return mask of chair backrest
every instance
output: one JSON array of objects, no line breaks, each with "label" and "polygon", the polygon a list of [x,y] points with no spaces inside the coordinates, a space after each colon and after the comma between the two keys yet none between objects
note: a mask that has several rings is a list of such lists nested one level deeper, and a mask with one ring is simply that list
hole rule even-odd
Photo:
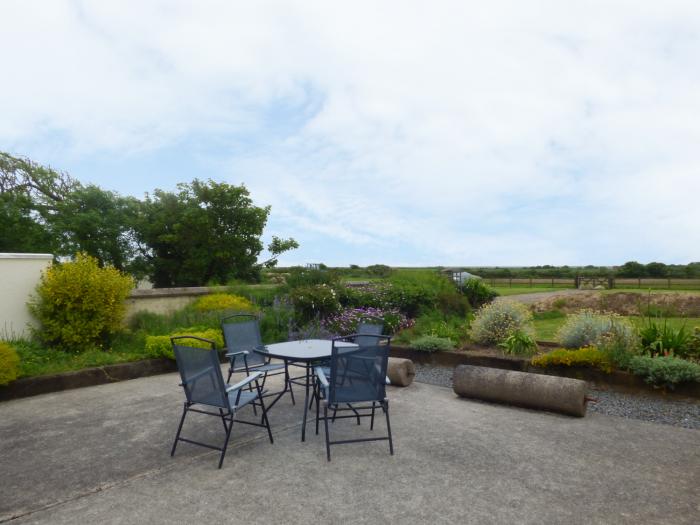
[{"label": "chair backrest", "polygon": [[[193,336],[178,336],[171,338],[174,353],[187,399],[191,403],[199,403],[226,409],[230,408],[227,401],[226,386],[222,374],[217,350],[213,341]],[[196,339],[200,344],[204,343],[208,348],[195,347],[187,345],[188,339],[191,345]]]},{"label": "chair backrest", "polygon": [[353,341],[356,336],[333,339],[329,383],[329,400],[330,404],[372,401],[381,401],[385,399],[386,374],[390,342],[390,337],[378,335],[366,335],[365,344],[361,346],[356,344],[348,345],[347,341]]},{"label": "chair backrest", "polygon": [[[222,330],[226,346],[228,352],[248,351],[246,358],[248,366],[254,366],[262,364],[266,361],[266,357],[252,350],[256,348],[260,349],[264,348],[261,335],[258,317],[254,314],[233,314],[222,319]],[[243,366],[243,360],[237,357],[237,361]]]},{"label": "chair backrest", "polygon": [[383,331],[383,319],[365,318],[358,323],[357,332],[358,335],[352,341],[360,346],[371,345],[375,342],[374,338],[364,336],[382,335]]}]

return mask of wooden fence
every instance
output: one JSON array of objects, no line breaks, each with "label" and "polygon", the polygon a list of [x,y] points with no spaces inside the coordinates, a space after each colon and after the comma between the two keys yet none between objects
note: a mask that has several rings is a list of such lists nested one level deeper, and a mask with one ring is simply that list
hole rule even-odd
[{"label": "wooden fence", "polygon": [[[625,278],[614,278],[610,280],[613,288],[620,289],[651,289],[682,290],[700,290],[700,279],[687,279],[665,278],[660,279],[642,278],[637,279]],[[540,288],[544,287],[555,288],[576,288],[576,278],[487,278],[483,281],[494,287],[523,287]],[[601,279],[607,282],[607,279]]]}]

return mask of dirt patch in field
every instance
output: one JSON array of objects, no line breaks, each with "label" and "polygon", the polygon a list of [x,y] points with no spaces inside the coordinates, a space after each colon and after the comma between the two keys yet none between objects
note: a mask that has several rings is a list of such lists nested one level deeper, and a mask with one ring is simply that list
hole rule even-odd
[{"label": "dirt patch in field", "polygon": [[575,312],[585,308],[603,311],[615,312],[621,315],[644,315],[648,313],[652,315],[687,317],[700,317],[700,294],[662,293],[656,293],[649,295],[637,293],[623,292],[608,294],[592,291],[569,296],[549,297],[533,303],[532,307],[535,312],[551,311],[557,309],[567,313]]}]

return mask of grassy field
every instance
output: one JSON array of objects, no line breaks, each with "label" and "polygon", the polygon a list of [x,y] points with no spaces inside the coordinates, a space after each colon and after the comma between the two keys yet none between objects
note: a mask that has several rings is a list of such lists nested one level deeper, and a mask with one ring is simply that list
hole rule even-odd
[{"label": "grassy field", "polygon": [[[565,321],[565,317],[557,317],[559,318],[540,319],[536,318],[534,322],[536,333],[536,339],[540,341],[554,342],[556,333],[559,328]],[[700,326],[700,318],[667,318],[668,325],[676,329],[685,326],[687,330],[691,330],[695,326]],[[645,318],[636,316],[634,317],[628,317],[635,325],[640,326],[644,324]]]}]

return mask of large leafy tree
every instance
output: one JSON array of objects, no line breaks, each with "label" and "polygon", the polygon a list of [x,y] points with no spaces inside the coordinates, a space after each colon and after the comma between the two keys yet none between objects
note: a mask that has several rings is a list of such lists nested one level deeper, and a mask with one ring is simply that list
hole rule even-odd
[{"label": "large leafy tree", "polygon": [[121,270],[126,269],[135,249],[131,227],[137,206],[136,199],[122,197],[93,185],[84,186],[69,175],[26,159],[0,152],[0,250],[19,252],[50,252],[59,255],[71,255],[78,252],[84,252],[96,258],[101,265],[112,265]]},{"label": "large leafy tree", "polygon": [[[179,184],[176,193],[157,190],[142,203],[140,215],[136,225],[136,237],[141,246],[141,260],[149,271],[151,279],[156,287],[205,285],[212,282],[224,283],[233,278],[253,280],[258,278],[261,265],[256,261],[263,248],[261,237],[270,211],[270,207],[259,207],[254,205],[245,187],[207,181],[194,180],[190,183]],[[268,247],[273,257],[264,263],[269,266],[274,265],[278,253],[298,247],[296,240],[274,238]]]}]

